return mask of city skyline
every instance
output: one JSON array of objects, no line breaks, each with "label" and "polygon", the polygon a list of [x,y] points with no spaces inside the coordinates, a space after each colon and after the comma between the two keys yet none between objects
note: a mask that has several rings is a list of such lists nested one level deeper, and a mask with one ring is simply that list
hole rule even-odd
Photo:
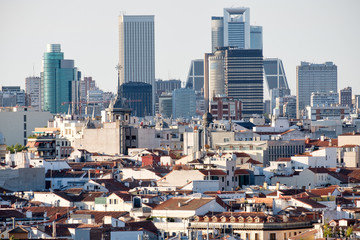
[{"label": "city skyline", "polygon": [[[39,76],[41,71],[41,57],[46,48],[46,44],[59,43],[68,59],[74,59],[79,70],[86,76],[92,76],[98,83],[100,88],[109,91],[116,91],[116,67],[118,60],[118,17],[123,10],[129,15],[155,15],[155,77],[162,79],[179,79],[185,82],[191,60],[203,58],[205,52],[211,52],[211,16],[221,16],[224,8],[235,7],[245,7],[250,9],[251,20],[250,24],[263,27],[263,58],[278,58],[282,59],[290,87],[294,93],[296,89],[296,67],[302,61],[317,63],[332,61],[338,66],[339,89],[352,85],[354,94],[360,93],[360,86],[357,82],[356,65],[356,58],[360,53],[360,48],[357,43],[360,39],[360,35],[353,31],[360,19],[356,12],[360,5],[359,1],[349,1],[340,9],[337,1],[303,1],[299,2],[277,1],[207,1],[172,3],[164,1],[151,2],[143,1],[134,3],[110,1],[105,4],[81,1],[74,3],[66,0],[54,13],[51,5],[44,1],[25,2],[20,0],[10,2],[0,1],[0,29],[4,34],[0,41],[1,56],[0,61],[2,68],[0,69],[1,85],[16,85],[25,86],[25,78],[32,75]],[[65,12],[66,18],[62,17]]]}]

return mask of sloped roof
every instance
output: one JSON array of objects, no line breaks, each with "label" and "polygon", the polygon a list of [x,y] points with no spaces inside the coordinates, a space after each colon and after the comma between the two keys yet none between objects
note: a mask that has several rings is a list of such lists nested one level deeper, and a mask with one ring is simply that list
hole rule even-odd
[{"label": "sloped roof", "polygon": [[106,216],[110,216],[113,218],[119,219],[120,217],[124,217],[129,215],[129,213],[128,212],[112,211],[100,211],[82,210],[78,210],[74,213],[77,214],[86,214],[93,215],[95,220],[96,225],[97,224],[99,224],[103,223],[103,218]]},{"label": "sloped roof", "polygon": [[99,184],[104,184],[105,188],[109,190],[110,192],[121,191],[127,191],[131,190],[122,183],[117,181],[118,180],[112,179],[94,179],[93,181]]},{"label": "sloped roof", "polygon": [[248,159],[250,160],[246,161],[246,163],[250,163],[256,165],[260,165],[264,164],[258,161],[253,159]]},{"label": "sloped roof", "polygon": [[158,230],[152,221],[139,221],[135,222],[127,222],[126,224],[129,228],[130,231],[138,231],[143,229],[150,232],[157,234],[158,232]]},{"label": "sloped roof", "polygon": [[152,209],[155,210],[182,210],[186,211],[191,210],[196,210],[199,208],[212,201],[216,199],[214,198],[192,198],[194,199],[187,197],[174,197],[160,204],[154,208]]},{"label": "sloped roof", "polygon": [[282,162],[290,162],[291,160],[291,158],[279,158],[275,161]]},{"label": "sloped roof", "polygon": [[7,208],[5,209],[0,209],[0,219],[3,218],[9,218],[13,217],[18,218],[23,218],[26,216],[23,213],[15,209]]},{"label": "sloped roof", "polygon": [[317,202],[317,201],[311,199],[303,198],[296,198],[296,200],[301,202],[311,207],[312,208],[326,208],[326,206],[322,204]]},{"label": "sloped roof", "polygon": [[226,172],[222,171],[224,170],[211,169],[209,170],[199,170],[199,172],[206,176],[210,175],[213,176],[217,176],[226,175]]},{"label": "sloped roof", "polygon": [[236,169],[234,173],[234,175],[250,175],[247,169]]},{"label": "sloped roof", "polygon": [[331,194],[336,190],[337,186],[330,186],[325,188],[311,189],[310,192],[312,193],[320,196],[324,196],[330,194]]}]

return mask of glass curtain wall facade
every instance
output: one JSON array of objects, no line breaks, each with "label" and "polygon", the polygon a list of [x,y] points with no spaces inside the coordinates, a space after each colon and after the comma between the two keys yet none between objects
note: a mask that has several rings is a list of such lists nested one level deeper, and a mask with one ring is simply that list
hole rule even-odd
[{"label": "glass curtain wall facade", "polygon": [[152,112],[152,86],[149,84],[144,83],[140,82],[128,82],[130,83],[125,83],[120,86],[120,91],[122,92],[122,96],[127,99],[129,107],[132,109],[132,115],[134,116],[141,117],[150,116]]},{"label": "glass curtain wall facade", "polygon": [[60,44],[49,44],[47,47],[47,52],[44,53],[43,58],[41,78],[41,105],[43,111],[48,111],[54,114],[67,112],[70,104],[72,111],[74,111],[76,107],[78,99],[73,99],[73,96],[80,96],[75,92],[79,90],[74,82],[78,82],[80,79],[80,74],[74,66],[74,60],[64,60],[64,53],[61,51]]},{"label": "glass curtain wall facade", "polygon": [[202,59],[198,59],[196,60],[192,60],[191,63],[188,75],[186,86],[186,88],[191,88],[195,90],[196,91],[202,91],[202,90],[204,86],[204,60]]}]

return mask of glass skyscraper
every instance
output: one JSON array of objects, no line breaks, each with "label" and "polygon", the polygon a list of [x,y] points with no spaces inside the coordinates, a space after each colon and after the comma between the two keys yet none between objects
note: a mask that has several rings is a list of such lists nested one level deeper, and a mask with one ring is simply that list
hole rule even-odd
[{"label": "glass skyscraper", "polygon": [[190,67],[186,84],[186,88],[191,88],[195,90],[196,91],[200,91],[203,89],[204,85],[204,59],[195,59],[197,60],[192,60],[191,63]]},{"label": "glass skyscraper", "polygon": [[54,114],[67,112],[69,108],[69,103],[73,113],[75,113],[79,100],[79,81],[81,77],[80,73],[74,65],[74,60],[64,60],[64,54],[61,50],[60,44],[47,44],[47,51],[43,55],[41,79],[41,105],[43,111],[48,111]]},{"label": "glass skyscraper", "polygon": [[[154,102],[155,84],[155,49],[154,26],[154,15],[121,15],[119,18],[119,65],[121,66],[120,73],[120,84],[131,82],[143,82],[151,85],[152,87],[153,102]],[[150,113],[153,114],[153,106]]]}]

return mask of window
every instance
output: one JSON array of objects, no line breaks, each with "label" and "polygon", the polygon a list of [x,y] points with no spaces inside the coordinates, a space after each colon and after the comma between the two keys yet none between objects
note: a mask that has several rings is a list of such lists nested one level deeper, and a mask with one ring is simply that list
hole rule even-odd
[{"label": "window", "polygon": [[113,204],[117,204],[117,199],[113,199]]},{"label": "window", "polygon": [[24,130],[28,129],[27,128],[27,124],[25,122],[24,124]]},{"label": "window", "polygon": [[226,177],[222,177],[222,182],[224,182],[225,178]]},{"label": "window", "polygon": [[276,233],[270,233],[270,240],[276,240]]},{"label": "window", "polygon": [[28,121],[27,120],[27,116],[25,114],[23,120],[24,118],[24,122]]},{"label": "window", "polygon": [[232,166],[232,172],[234,172],[234,166]]},{"label": "window", "polygon": [[227,186],[229,186],[229,181],[227,181]]},{"label": "window", "polygon": [[284,239],[286,239],[286,233],[284,233]]},{"label": "window", "polygon": [[257,233],[255,233],[255,240],[259,240],[259,234]]},{"label": "window", "polygon": [[250,234],[248,233],[246,233],[246,240],[250,240]]}]

